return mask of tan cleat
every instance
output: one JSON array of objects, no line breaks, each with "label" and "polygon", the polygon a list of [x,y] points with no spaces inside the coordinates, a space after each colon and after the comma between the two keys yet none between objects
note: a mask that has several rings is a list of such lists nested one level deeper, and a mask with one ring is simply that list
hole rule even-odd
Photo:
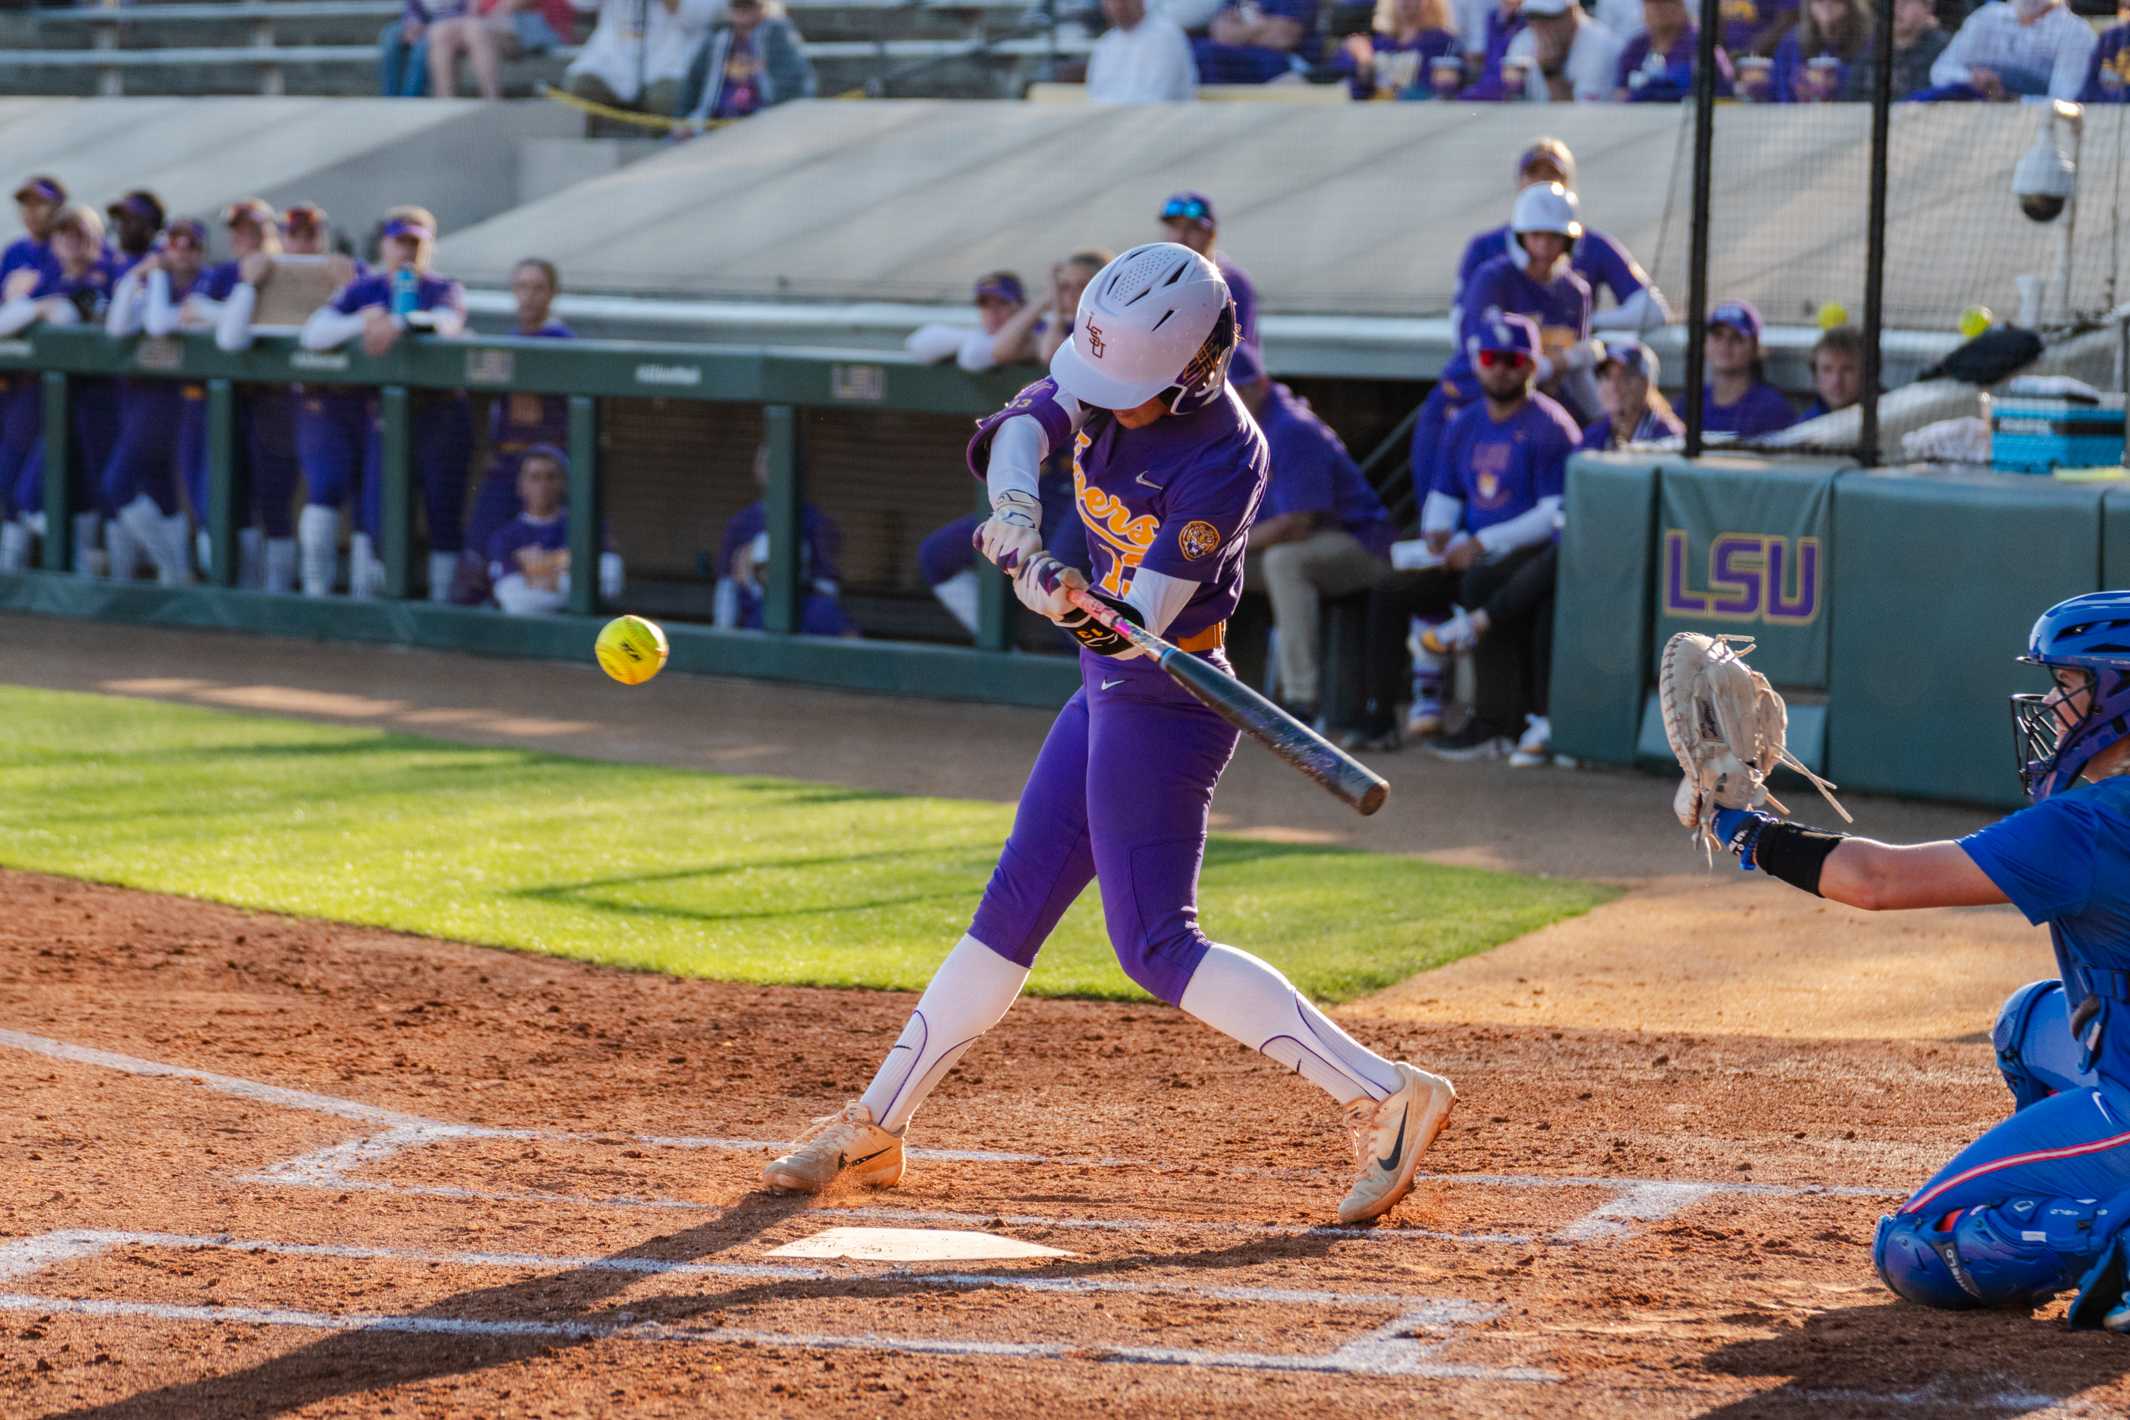
[{"label": "tan cleat", "polygon": [[1403,1083],[1400,1091],[1379,1102],[1364,1097],[1346,1106],[1358,1171],[1354,1185],[1339,1207],[1340,1223],[1354,1223],[1380,1218],[1411,1191],[1420,1159],[1447,1123],[1457,1097],[1451,1081],[1399,1061],[1395,1067]]},{"label": "tan cleat", "polygon": [[861,1185],[879,1188],[896,1186],[904,1176],[905,1162],[902,1138],[875,1125],[868,1107],[854,1099],[839,1112],[813,1121],[791,1151],[765,1166],[762,1177],[767,1186],[788,1191],[819,1193],[847,1169]]}]

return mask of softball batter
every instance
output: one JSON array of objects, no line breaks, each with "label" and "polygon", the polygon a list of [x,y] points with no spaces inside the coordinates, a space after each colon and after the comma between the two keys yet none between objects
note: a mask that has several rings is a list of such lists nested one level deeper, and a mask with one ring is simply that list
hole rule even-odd
[{"label": "softball batter", "polygon": [[1161,242],[1130,249],[1101,269],[1082,296],[1071,339],[1054,356],[1050,373],[982,423],[968,450],[971,470],[988,483],[993,513],[977,533],[984,556],[1014,573],[1016,596],[1079,640],[1083,685],[1058,714],[1025,787],[1011,834],[969,930],[947,956],[863,1096],[810,1127],[794,1150],[765,1167],[764,1181],[783,1190],[820,1191],[845,1170],[867,1186],[894,1186],[905,1173],[905,1128],[920,1103],[971,1044],[1011,1008],[1047,935],[1092,878],[1099,881],[1108,931],[1124,970],[1147,991],[1302,1074],[1345,1107],[1358,1173],[1337,1214],[1344,1223],[1380,1217],[1409,1192],[1421,1156],[1446,1123],[1456,1095],[1449,1080],[1372,1053],[1301,996],[1276,968],[1202,934],[1194,904],[1212,796],[1239,734],[1118,637],[1069,604],[1064,589],[1087,583],[1042,550],[1037,471],[1052,448],[1073,449],[1076,506],[1087,530],[1097,595],[1134,621],[1221,665],[1224,628],[1241,595],[1246,539],[1267,482],[1266,442],[1225,379],[1237,332],[1232,296],[1215,266],[1183,246]]}]

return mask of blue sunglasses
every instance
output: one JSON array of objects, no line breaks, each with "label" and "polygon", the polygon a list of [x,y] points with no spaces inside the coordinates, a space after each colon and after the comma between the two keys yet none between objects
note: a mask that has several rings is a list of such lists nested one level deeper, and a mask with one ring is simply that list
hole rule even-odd
[{"label": "blue sunglasses", "polygon": [[1207,204],[1199,200],[1172,200],[1165,205],[1160,214],[1160,220],[1164,221],[1181,219],[1197,221],[1207,220],[1209,213]]}]

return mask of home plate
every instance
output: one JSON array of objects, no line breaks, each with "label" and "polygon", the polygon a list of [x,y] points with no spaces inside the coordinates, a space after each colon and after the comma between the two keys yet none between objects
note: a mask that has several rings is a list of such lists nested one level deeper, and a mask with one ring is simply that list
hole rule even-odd
[{"label": "home plate", "polygon": [[979,1231],[858,1227],[830,1227],[814,1235],[770,1250],[769,1256],[817,1259],[847,1259],[913,1263],[1073,1256],[1068,1251]]}]

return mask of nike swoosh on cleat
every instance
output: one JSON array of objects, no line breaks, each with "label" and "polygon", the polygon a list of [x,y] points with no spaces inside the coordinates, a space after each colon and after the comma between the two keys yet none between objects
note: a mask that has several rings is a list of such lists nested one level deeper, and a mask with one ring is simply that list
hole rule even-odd
[{"label": "nike swoosh on cleat", "polygon": [[1165,485],[1154,483],[1148,478],[1146,473],[1142,473],[1134,480],[1139,484],[1158,491],[1165,490]]},{"label": "nike swoosh on cleat", "polygon": [[1402,1157],[1407,1125],[1410,1117],[1408,1112],[1406,1117],[1401,1119],[1400,1130],[1391,1152],[1376,1161],[1378,1167],[1387,1172],[1395,1172]]},{"label": "nike swoosh on cleat", "polygon": [[872,1153],[853,1160],[839,1155],[842,1160],[839,1164],[839,1170],[843,1168],[854,1168],[881,1156],[890,1151],[894,1147],[890,1144]]},{"label": "nike swoosh on cleat", "polygon": [[1113,680],[1104,680],[1099,687],[1103,690],[1107,690],[1124,683],[1124,678],[1120,678]]}]

